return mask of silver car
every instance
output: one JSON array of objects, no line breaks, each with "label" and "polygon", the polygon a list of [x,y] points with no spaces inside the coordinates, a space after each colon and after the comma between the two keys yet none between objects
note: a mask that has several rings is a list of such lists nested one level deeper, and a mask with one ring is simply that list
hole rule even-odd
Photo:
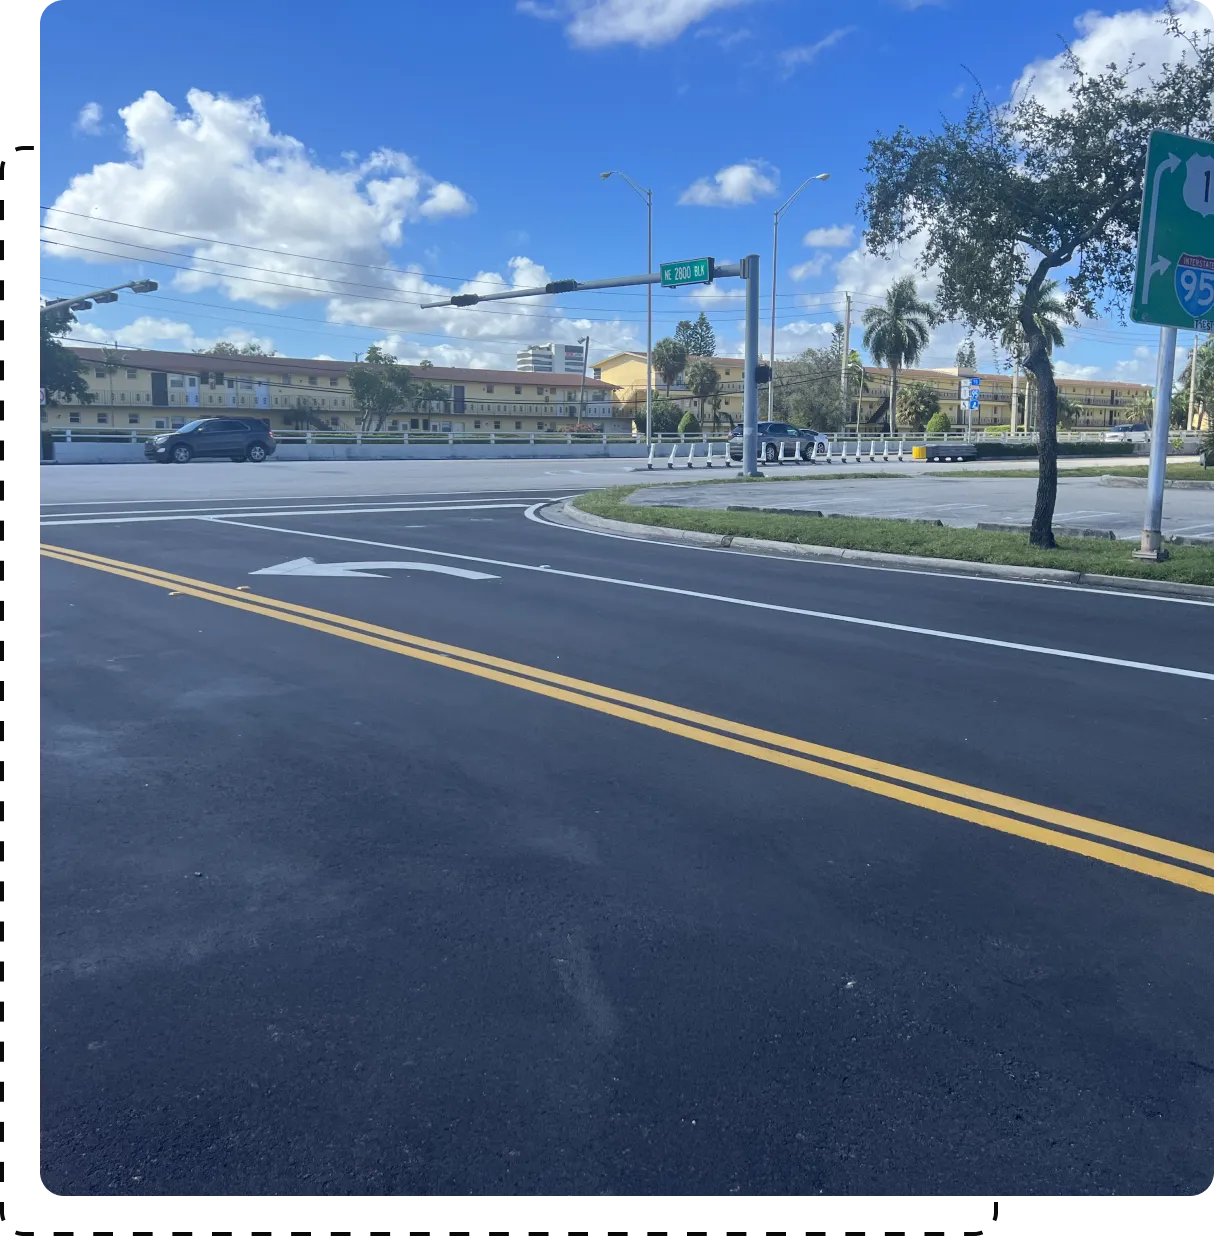
[{"label": "silver car", "polygon": [[[821,443],[823,454],[830,439],[826,435],[782,422],[759,421],[758,426],[758,456],[761,461],[771,464],[778,463],[782,453],[787,459],[790,447],[783,444],[789,443],[796,455],[806,462],[812,461],[817,444]],[[742,426],[734,426],[728,445],[731,459],[741,462],[743,449]]]}]

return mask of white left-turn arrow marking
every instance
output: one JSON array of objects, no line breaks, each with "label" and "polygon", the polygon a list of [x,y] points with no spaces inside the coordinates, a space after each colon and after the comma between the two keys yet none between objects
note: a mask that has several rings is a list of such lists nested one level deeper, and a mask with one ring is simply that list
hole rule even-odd
[{"label": "white left-turn arrow marking", "polygon": [[341,577],[387,578],[379,572],[387,570],[421,571],[442,574],[472,580],[484,580],[500,578],[498,576],[476,571],[420,561],[367,561],[318,563],[310,557],[302,557],[293,560],[251,572],[252,575],[279,575]]}]

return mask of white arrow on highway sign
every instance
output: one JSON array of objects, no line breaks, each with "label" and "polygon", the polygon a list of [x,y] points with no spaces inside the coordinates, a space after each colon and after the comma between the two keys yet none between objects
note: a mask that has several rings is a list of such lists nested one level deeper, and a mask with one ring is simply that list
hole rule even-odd
[{"label": "white arrow on highway sign", "polygon": [[386,570],[421,571],[448,575],[471,580],[484,580],[500,578],[494,575],[444,565],[415,561],[370,561],[318,563],[310,557],[302,557],[293,560],[251,572],[252,575],[278,575],[369,578],[387,578],[378,572]]}]

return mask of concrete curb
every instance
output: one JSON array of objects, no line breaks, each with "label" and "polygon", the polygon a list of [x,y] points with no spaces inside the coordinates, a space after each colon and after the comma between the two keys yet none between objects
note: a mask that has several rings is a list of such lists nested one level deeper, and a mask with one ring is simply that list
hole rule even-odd
[{"label": "concrete curb", "polygon": [[[1124,487],[1145,488],[1147,484],[1146,478],[1103,475],[1098,478],[1099,485],[1110,487]],[[1165,479],[1164,484],[1165,488],[1204,490],[1214,490],[1214,481],[1172,480]]]},{"label": "concrete curb", "polygon": [[816,560],[834,560],[903,567],[930,573],[966,574],[976,576],[1040,582],[1068,583],[1135,592],[1185,596],[1214,600],[1214,587],[1176,582],[1094,574],[1058,569],[996,564],[807,545],[678,529],[661,528],[608,519],[579,510],[568,499],[544,505],[543,511],[561,517],[552,522],[567,522],[636,539],[677,544],[690,544],[713,548],[734,548],[776,556]]}]

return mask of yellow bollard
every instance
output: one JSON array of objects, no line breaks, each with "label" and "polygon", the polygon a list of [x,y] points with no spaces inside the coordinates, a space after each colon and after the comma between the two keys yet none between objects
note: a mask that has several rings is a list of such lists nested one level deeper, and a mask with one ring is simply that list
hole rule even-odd
[{"label": "yellow bollard", "polygon": [[927,460],[927,447],[924,445],[915,445],[912,449],[912,458],[915,460]]}]

